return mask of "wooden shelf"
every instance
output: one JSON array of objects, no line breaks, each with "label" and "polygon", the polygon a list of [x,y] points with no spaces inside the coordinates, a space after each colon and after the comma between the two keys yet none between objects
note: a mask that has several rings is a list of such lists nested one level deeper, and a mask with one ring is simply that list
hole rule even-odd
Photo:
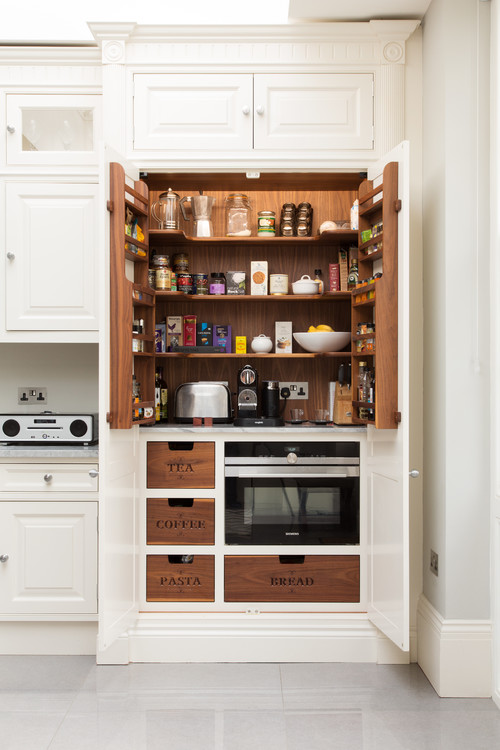
[{"label": "wooden shelf", "polygon": [[378,250],[370,254],[364,253],[365,249],[379,243],[383,243],[383,231],[361,244],[358,249],[363,254],[362,261],[373,261],[383,256],[383,249]]},{"label": "wooden shelf", "polygon": [[346,351],[342,352],[310,353],[304,352],[282,353],[259,353],[249,352],[241,354],[239,353],[212,353],[196,352],[192,353],[180,352],[166,352],[162,353],[156,352],[155,356],[158,358],[201,358],[205,359],[220,358],[245,358],[284,359],[297,359],[339,357],[351,357],[351,351]]},{"label": "wooden shelf", "polygon": [[241,295],[237,294],[213,295],[192,295],[181,292],[172,292],[157,290],[156,297],[160,299],[164,297],[174,296],[179,297],[179,295],[190,301],[197,303],[202,302],[233,302],[237,301],[244,302],[268,302],[313,301],[317,302],[339,300],[349,300],[351,297],[351,292],[327,292],[322,295],[297,295],[293,294],[281,295]]},{"label": "wooden shelf", "polygon": [[309,244],[313,245],[327,243],[338,244],[350,242],[357,243],[358,239],[358,230],[343,229],[326,231],[318,235],[307,237],[294,236],[290,237],[279,236],[271,237],[260,237],[255,235],[247,237],[242,236],[200,237],[195,237],[188,235],[182,230],[150,229],[149,234],[152,240],[164,239],[169,240],[174,244],[225,244],[229,243],[233,245],[260,245],[265,244],[270,246],[274,245]]}]

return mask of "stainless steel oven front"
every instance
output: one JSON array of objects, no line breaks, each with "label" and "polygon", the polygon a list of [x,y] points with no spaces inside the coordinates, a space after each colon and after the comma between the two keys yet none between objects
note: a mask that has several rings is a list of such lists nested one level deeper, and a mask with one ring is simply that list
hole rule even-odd
[{"label": "stainless steel oven front", "polygon": [[229,545],[359,545],[359,443],[346,441],[312,442],[287,440],[278,442],[228,442],[225,446],[225,542]]}]

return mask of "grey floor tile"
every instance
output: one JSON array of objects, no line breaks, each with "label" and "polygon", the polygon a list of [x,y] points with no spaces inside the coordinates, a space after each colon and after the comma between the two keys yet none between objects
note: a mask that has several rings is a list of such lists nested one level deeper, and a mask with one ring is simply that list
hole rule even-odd
[{"label": "grey floor tile", "polygon": [[91,656],[37,656],[3,655],[0,658],[0,690],[51,690],[56,691],[79,690],[90,672],[95,668],[95,659]]},{"label": "grey floor tile", "polygon": [[10,712],[0,712],[0,745],[3,750],[48,750],[53,737],[64,718],[64,713],[56,713],[46,712],[42,714],[38,713],[32,713],[28,709],[24,713]]},{"label": "grey floor tile", "polygon": [[[109,712],[94,714],[71,714],[66,716],[58,729],[50,746],[50,750],[150,750],[147,741],[147,723],[145,714],[120,712],[116,713]],[[169,748],[164,738],[163,749]]]}]

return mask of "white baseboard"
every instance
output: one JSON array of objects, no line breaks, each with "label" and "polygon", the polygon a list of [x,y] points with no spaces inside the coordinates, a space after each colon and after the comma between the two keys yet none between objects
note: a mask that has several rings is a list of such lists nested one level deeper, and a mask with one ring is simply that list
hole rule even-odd
[{"label": "white baseboard", "polygon": [[95,655],[97,626],[97,622],[52,622],[46,621],[28,622],[11,621],[0,623],[0,654],[42,655]]},{"label": "white baseboard", "polygon": [[117,650],[112,648],[97,655],[97,663],[158,662],[344,662],[409,663],[409,653],[403,653],[383,636],[369,621],[366,614],[337,614],[321,617],[302,616],[291,619],[279,614],[242,617],[211,615],[201,616],[171,615],[167,617],[143,614],[121,640]]},{"label": "white baseboard", "polygon": [[442,697],[492,697],[492,624],[490,620],[445,620],[422,594],[419,600],[417,612],[418,650],[417,661],[438,694]]}]

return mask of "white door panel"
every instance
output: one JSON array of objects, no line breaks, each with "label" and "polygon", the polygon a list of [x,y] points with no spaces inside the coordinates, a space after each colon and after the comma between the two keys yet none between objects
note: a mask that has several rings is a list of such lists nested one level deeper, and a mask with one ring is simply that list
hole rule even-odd
[{"label": "white door panel", "polygon": [[402,650],[409,651],[409,444],[410,436],[409,413],[409,353],[410,331],[409,306],[409,144],[404,142],[387,154],[381,162],[369,170],[368,176],[376,185],[386,163],[398,162],[398,195],[401,201],[401,209],[398,216],[398,410],[401,414],[401,421],[397,430],[378,430],[369,424],[367,429],[368,455],[367,459],[368,507],[368,587],[369,615],[372,622]]}]

